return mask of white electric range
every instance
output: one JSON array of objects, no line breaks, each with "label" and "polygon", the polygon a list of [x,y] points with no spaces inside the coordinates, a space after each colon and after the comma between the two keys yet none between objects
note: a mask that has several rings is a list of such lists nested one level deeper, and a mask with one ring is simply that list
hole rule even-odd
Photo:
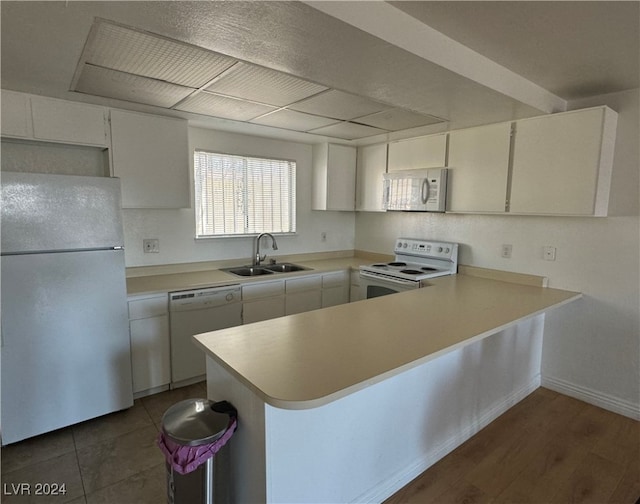
[{"label": "white electric range", "polygon": [[458,255],[458,244],[456,243],[405,238],[399,238],[396,242],[394,247],[395,257],[393,261],[386,263],[376,263],[369,265],[360,266],[361,297],[366,299],[422,287],[426,285],[425,280],[436,277],[457,273]]}]

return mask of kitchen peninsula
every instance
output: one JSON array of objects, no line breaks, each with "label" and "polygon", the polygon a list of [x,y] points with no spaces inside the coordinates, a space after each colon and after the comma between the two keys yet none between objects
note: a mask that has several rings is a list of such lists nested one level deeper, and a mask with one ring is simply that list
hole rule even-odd
[{"label": "kitchen peninsula", "polygon": [[207,353],[207,381],[209,398],[230,400],[239,410],[240,426],[231,441],[231,491],[234,502],[373,502],[383,500],[539,386],[544,312],[582,297],[579,293],[463,275],[431,279],[429,287],[199,335],[194,340]]}]

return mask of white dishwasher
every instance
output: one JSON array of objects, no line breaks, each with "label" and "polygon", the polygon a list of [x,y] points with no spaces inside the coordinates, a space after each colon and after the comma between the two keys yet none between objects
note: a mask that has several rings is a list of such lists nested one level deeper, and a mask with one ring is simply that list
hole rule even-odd
[{"label": "white dishwasher", "polygon": [[204,379],[206,371],[205,354],[192,340],[193,335],[241,325],[242,317],[241,288],[238,284],[186,291],[172,292],[169,295],[172,387],[190,384]]}]

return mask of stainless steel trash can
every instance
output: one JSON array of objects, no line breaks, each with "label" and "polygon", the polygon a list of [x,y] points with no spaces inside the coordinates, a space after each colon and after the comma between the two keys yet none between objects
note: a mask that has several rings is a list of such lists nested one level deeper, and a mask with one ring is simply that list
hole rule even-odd
[{"label": "stainless steel trash can", "polygon": [[215,402],[206,399],[189,399],[177,403],[166,411],[162,420],[162,429],[158,443],[165,454],[167,473],[167,503],[172,504],[221,504],[229,501],[229,484],[228,479],[229,447],[225,445],[235,429],[236,411],[227,401]]}]

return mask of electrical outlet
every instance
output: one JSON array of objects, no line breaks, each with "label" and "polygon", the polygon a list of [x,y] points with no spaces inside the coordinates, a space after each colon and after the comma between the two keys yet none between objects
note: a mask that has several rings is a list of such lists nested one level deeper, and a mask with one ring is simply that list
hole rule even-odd
[{"label": "electrical outlet", "polygon": [[556,248],[552,246],[544,246],[543,249],[543,259],[547,261],[555,261],[556,257]]},{"label": "electrical outlet", "polygon": [[510,244],[504,244],[502,245],[501,256],[504,258],[511,258],[512,254],[512,245]]},{"label": "electrical outlet", "polygon": [[157,239],[143,239],[143,247],[144,253],[159,253],[159,240]]}]

